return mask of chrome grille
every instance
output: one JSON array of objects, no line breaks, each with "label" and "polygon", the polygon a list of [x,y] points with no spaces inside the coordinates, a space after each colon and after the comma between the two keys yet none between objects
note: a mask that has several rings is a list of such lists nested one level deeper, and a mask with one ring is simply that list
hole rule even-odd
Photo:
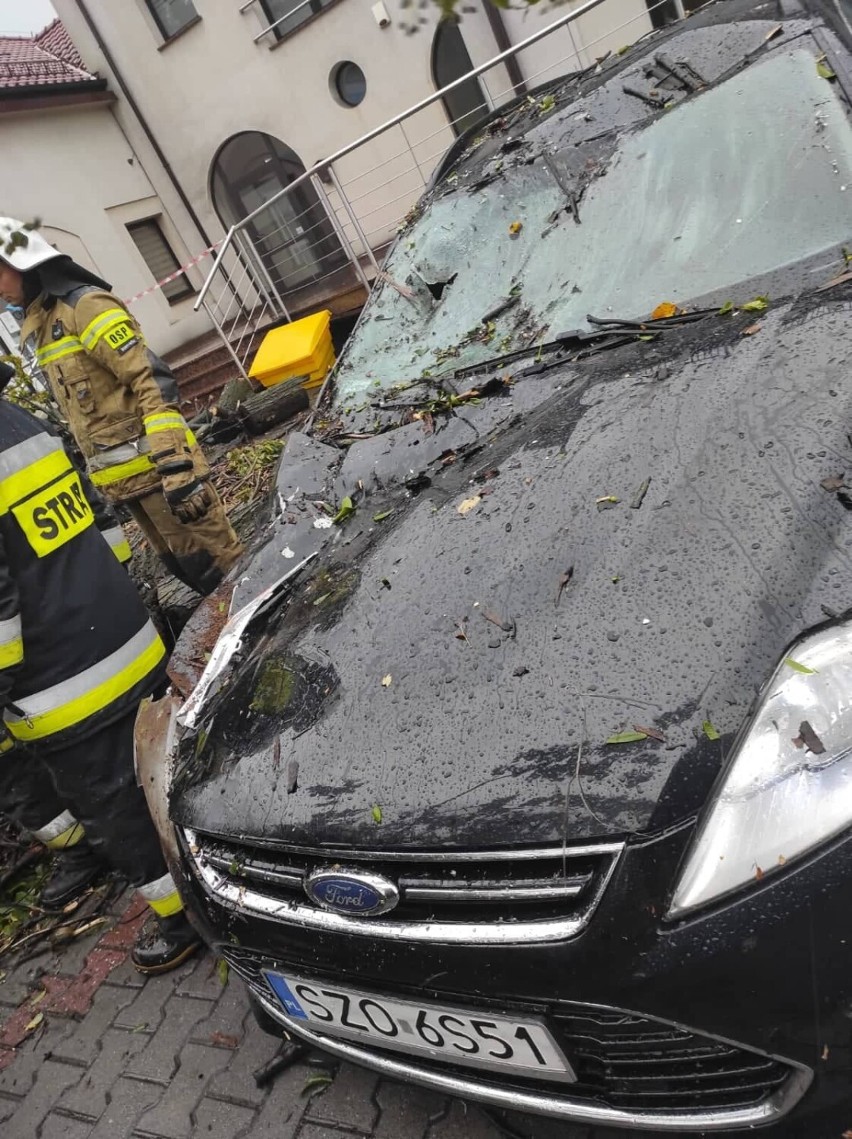
[{"label": "chrome grille", "polygon": [[[186,830],[184,836],[190,863],[207,891],[219,900],[282,922],[388,939],[482,944],[557,940],[576,935],[587,923],[611,876],[624,844],[615,843],[570,847],[464,852],[444,852],[277,850]],[[401,901],[391,913],[375,918],[327,912],[310,899],[303,889],[306,878],[316,870],[331,870],[378,873],[398,887]]]}]

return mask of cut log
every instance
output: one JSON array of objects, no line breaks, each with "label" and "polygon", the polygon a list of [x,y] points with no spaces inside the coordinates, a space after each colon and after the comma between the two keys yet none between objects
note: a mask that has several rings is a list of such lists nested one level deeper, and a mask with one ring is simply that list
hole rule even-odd
[{"label": "cut log", "polygon": [[308,394],[301,385],[304,381],[304,377],[299,377],[281,383],[259,394],[250,397],[242,403],[237,413],[246,430],[252,434],[261,434],[274,426],[291,418],[308,408],[309,404]]}]

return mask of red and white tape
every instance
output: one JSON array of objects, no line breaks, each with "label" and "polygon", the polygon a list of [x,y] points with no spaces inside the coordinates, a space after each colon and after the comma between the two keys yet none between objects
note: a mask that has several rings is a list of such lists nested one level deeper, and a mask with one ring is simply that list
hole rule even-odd
[{"label": "red and white tape", "polygon": [[221,242],[216,242],[215,244],[207,248],[169,275],[124,302],[128,306],[159,289],[178,278],[187,270],[217,250]]}]

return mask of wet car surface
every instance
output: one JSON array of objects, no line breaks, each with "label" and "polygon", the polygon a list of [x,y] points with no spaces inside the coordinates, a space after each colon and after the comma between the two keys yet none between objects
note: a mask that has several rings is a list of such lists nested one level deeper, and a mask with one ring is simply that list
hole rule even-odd
[{"label": "wet car surface", "polygon": [[[220,652],[188,707],[170,790],[184,888],[210,939],[247,983],[267,1020],[364,1065],[504,1108],[657,1133],[700,1133],[775,1124],[777,1134],[812,1134],[849,1101],[850,800],[852,543],[844,478],[851,450],[848,384],[852,287],[843,246],[852,231],[848,37],[834,8],[724,3],[514,107],[456,148],[387,259],[388,282],[374,291],[309,434],[289,436],[269,511],[236,588]],[[243,606],[270,591],[252,618]]]}]

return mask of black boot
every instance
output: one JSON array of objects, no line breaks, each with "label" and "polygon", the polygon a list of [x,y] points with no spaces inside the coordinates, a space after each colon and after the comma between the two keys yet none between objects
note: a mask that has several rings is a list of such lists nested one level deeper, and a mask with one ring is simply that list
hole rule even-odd
[{"label": "black boot", "polygon": [[54,869],[41,893],[41,905],[46,909],[53,910],[60,909],[83,893],[87,886],[107,870],[107,866],[84,838],[83,839],[75,845],[58,852]]},{"label": "black boot", "polygon": [[138,971],[147,974],[164,973],[176,967],[197,951],[202,944],[201,939],[189,922],[182,910],[168,917],[155,917],[155,922],[146,923],[131,953],[131,958]]}]

